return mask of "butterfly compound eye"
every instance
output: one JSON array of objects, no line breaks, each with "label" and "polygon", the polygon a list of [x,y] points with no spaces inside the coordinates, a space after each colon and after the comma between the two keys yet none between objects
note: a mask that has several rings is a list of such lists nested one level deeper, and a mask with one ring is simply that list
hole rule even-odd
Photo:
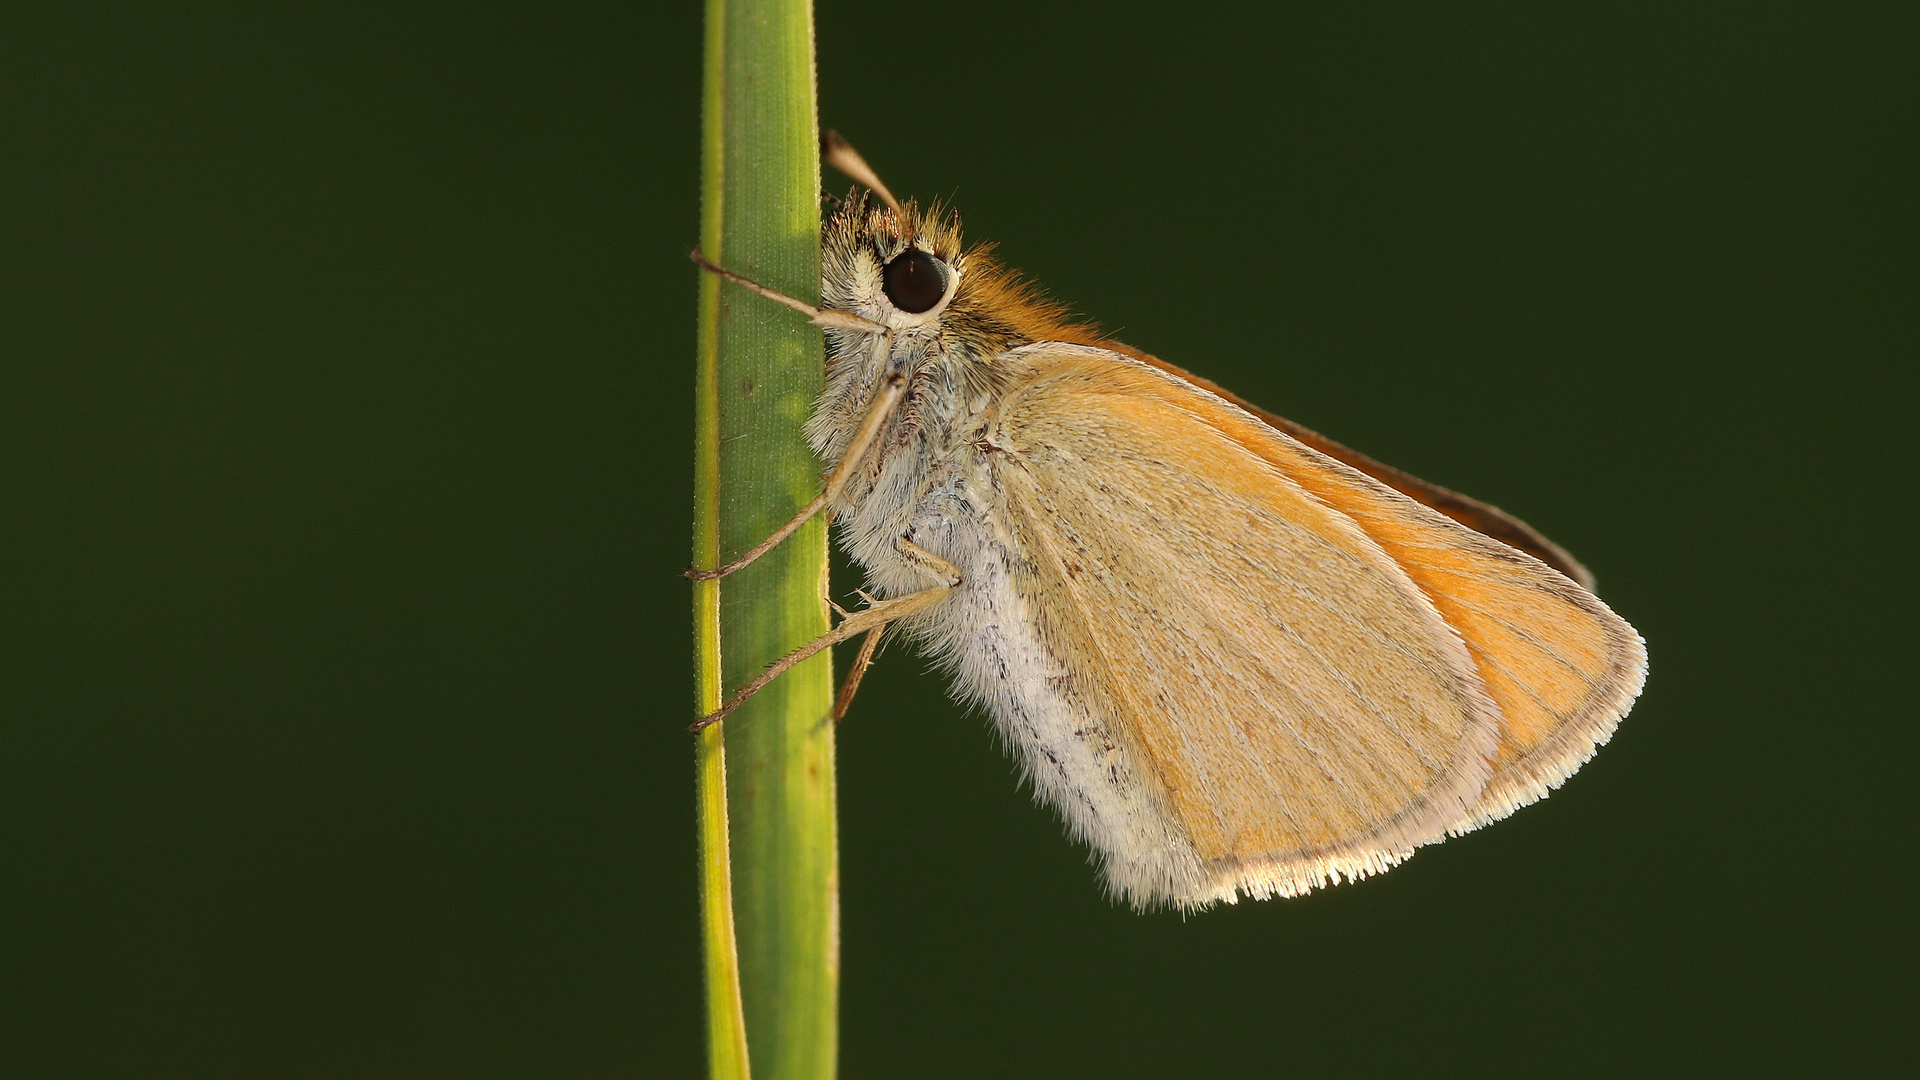
[{"label": "butterfly compound eye", "polygon": [[883,273],[883,288],[888,299],[898,310],[916,315],[930,310],[945,296],[947,284],[945,274],[938,260],[931,255],[916,248],[910,248],[887,264]]}]

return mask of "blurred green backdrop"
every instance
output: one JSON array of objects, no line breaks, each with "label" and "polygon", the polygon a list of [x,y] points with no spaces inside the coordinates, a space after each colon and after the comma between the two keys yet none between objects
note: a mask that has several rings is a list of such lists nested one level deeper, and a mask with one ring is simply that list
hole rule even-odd
[{"label": "blurred green backdrop", "polygon": [[[1080,852],[1017,785],[981,718],[960,713],[909,651],[888,651],[841,732],[846,1077],[1867,1074],[1909,1038],[1914,1014],[1910,439],[1914,342],[1914,24],[1911,5],[1186,5],[821,3],[822,108],[903,194],[955,197],[974,236],[1131,341],[1400,467],[1512,509],[1579,554],[1652,647],[1649,689],[1613,744],[1553,799],[1364,884],[1184,919],[1111,908]],[[0,1073],[10,1077],[677,1077],[701,1071],[692,841],[687,561],[699,47],[698,5],[252,5],[15,5],[0,28],[4,184],[0,727],[4,852]]]}]

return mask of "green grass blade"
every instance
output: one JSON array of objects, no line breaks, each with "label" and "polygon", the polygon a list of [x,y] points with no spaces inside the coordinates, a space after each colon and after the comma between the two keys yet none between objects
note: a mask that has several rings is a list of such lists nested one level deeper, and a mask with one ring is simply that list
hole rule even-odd
[{"label": "green grass blade", "polygon": [[[763,1080],[827,1080],[835,1071],[837,1048],[838,926],[831,662],[824,654],[790,671],[751,700],[701,742],[702,830],[706,860],[709,1008],[715,1076],[744,1076],[749,1052]],[[790,295],[818,300],[819,173],[811,4],[802,0],[709,0],[702,247],[718,263]],[[707,567],[756,543],[812,498],[822,480],[800,430],[821,382],[822,339],[800,315],[709,277],[702,285],[697,557]],[[753,566],[698,594],[701,707],[717,706],[721,685],[738,686],[775,658],[827,630],[820,590],[826,554],[824,523],[817,519]],[[732,839],[732,917],[738,940],[737,999],[745,1013],[745,1046],[735,1046],[723,982],[729,978],[715,898],[726,888],[724,837]],[[718,787],[721,728],[725,727],[725,792]]]}]

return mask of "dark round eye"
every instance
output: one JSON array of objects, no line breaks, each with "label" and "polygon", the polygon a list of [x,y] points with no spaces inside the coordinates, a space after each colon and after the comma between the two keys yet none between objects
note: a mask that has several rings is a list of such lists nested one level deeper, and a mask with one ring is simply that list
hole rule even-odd
[{"label": "dark round eye", "polygon": [[895,307],[903,312],[917,314],[930,310],[945,296],[947,284],[940,262],[931,255],[917,248],[910,248],[887,264],[883,273],[883,285],[886,296]]}]

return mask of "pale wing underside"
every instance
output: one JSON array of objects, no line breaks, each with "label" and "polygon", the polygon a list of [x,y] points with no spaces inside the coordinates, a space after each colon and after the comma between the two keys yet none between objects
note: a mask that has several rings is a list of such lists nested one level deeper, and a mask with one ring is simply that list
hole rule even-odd
[{"label": "pale wing underside", "polygon": [[1035,577],[1025,592],[1054,654],[1067,661],[1073,683],[1189,840],[1202,871],[1197,896],[1144,897],[1128,873],[1128,852],[1106,852],[1115,888],[1133,897],[1190,903],[1248,894],[1295,894],[1335,879],[1384,870],[1468,817],[1488,775],[1501,723],[1464,646],[1402,570],[1345,515],[1332,511],[1201,410],[1210,404],[1196,391],[1114,353],[1069,346],[1035,347],[1002,357],[1002,363],[1031,365],[1031,378],[1003,401],[994,435],[1006,465],[997,470],[1005,501],[1004,527]]},{"label": "pale wing underside", "polygon": [[[1646,665],[1644,643],[1636,632],[1587,589],[1552,566],[1461,523],[1443,506],[1431,507],[1278,432],[1276,436],[1252,440],[1257,451],[1325,503],[1349,517],[1404,569],[1466,643],[1486,688],[1500,708],[1504,723],[1492,778],[1469,819],[1449,830],[1458,833],[1503,817],[1555,789],[1605,743],[1642,688]],[[1564,550],[1506,517],[1587,579],[1592,579]]]},{"label": "pale wing underside", "polygon": [[1603,741],[1636,691],[1643,660],[1636,635],[1594,598],[1557,573],[1305,447],[1214,396],[1115,352],[1048,343],[1001,356],[1015,385],[1002,401],[991,439],[1002,454],[1003,528],[1034,578],[1024,588],[1043,636],[1072,673],[1067,688],[1110,731],[1198,858],[1202,879],[1193,895],[1157,895],[1146,877],[1130,878],[1128,852],[1105,850],[1110,883],[1137,903],[1168,900],[1188,906],[1238,895],[1286,895],[1388,868],[1420,845],[1511,811],[1565,777]]}]

